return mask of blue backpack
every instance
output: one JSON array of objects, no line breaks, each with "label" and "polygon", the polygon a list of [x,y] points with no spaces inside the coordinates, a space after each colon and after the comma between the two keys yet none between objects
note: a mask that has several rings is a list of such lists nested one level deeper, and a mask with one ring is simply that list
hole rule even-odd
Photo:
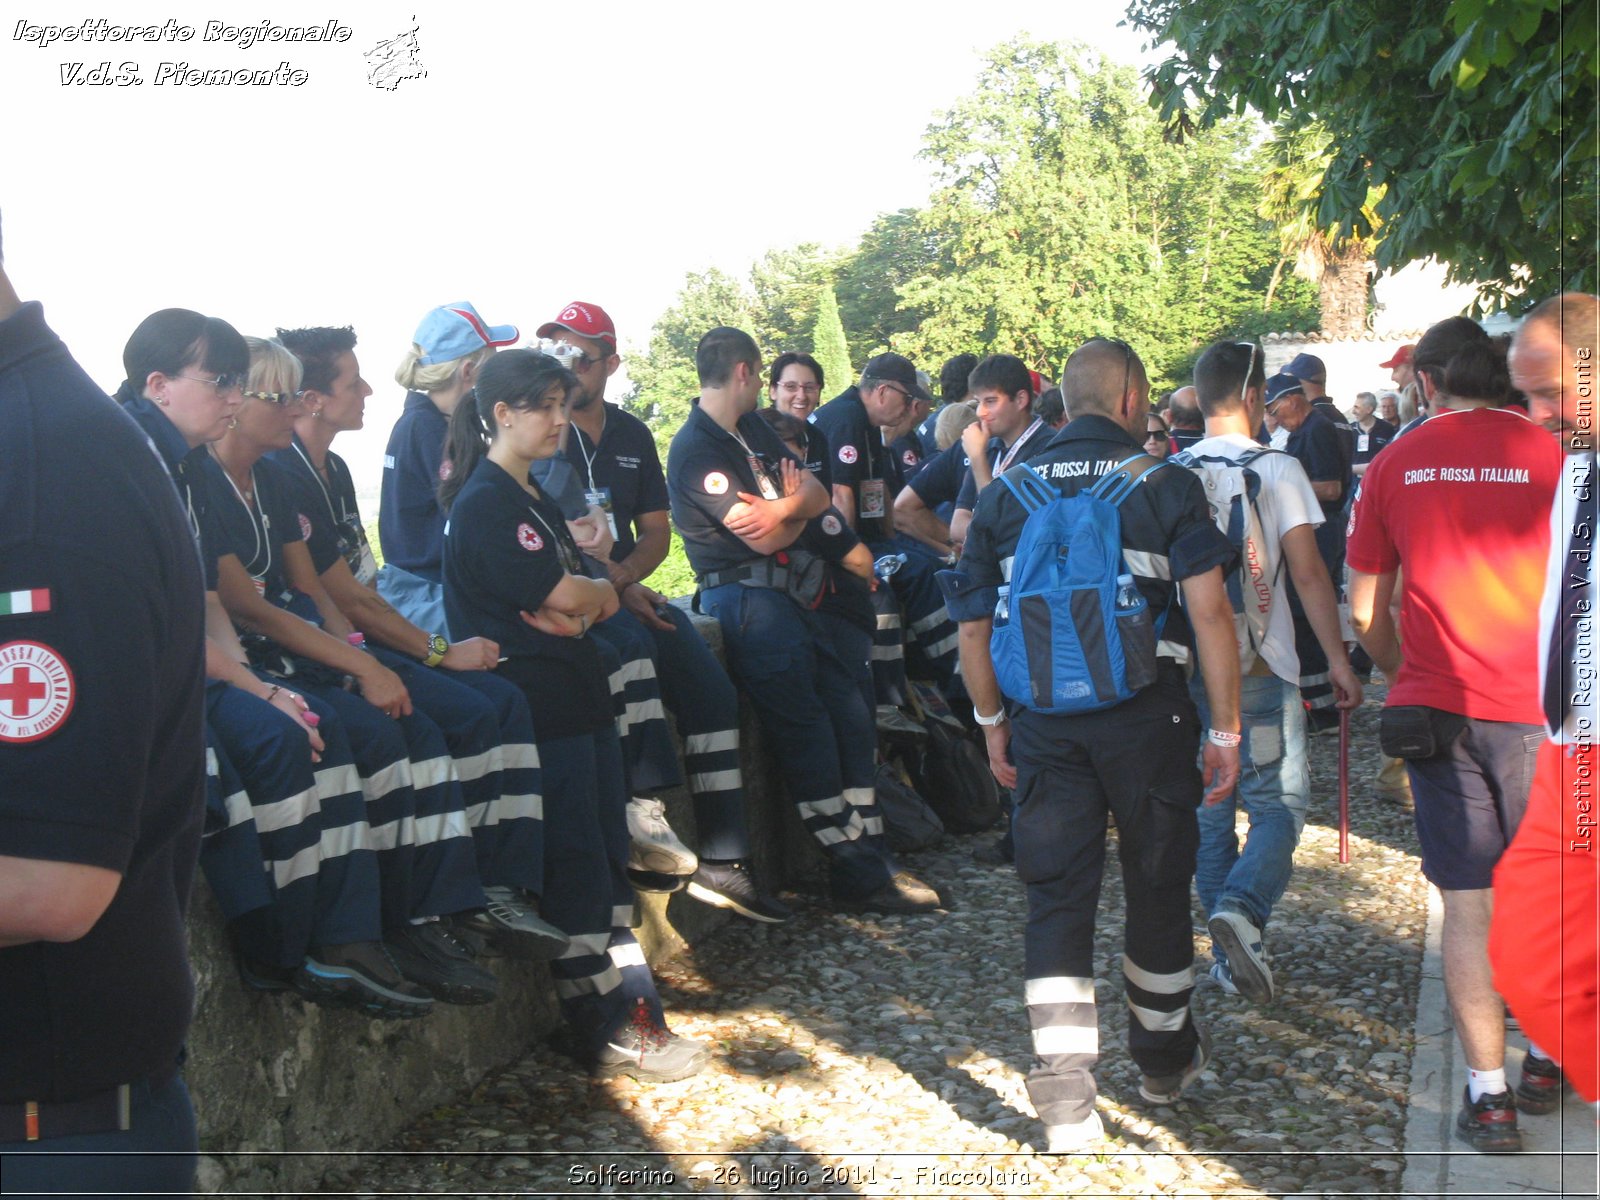
[{"label": "blue backpack", "polygon": [[1136,474],[1127,468],[1148,456],[1141,453],[1121,462],[1087,490],[1066,498],[1027,463],[1008,470],[1000,479],[1028,513],[1014,553],[1009,588],[1001,591],[990,647],[999,686],[1006,697],[1042,714],[1073,714],[1104,710],[1126,701],[1156,678],[1156,646],[1167,613],[1153,623],[1147,602],[1133,581],[1122,551],[1119,507],[1137,485],[1166,462],[1155,458]]}]

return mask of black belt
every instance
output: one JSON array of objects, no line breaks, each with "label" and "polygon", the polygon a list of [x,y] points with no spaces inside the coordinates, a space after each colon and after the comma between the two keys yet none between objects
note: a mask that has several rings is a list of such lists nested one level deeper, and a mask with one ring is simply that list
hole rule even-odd
[{"label": "black belt", "polygon": [[[121,1085],[97,1094],[70,1101],[33,1101],[0,1103],[0,1143],[39,1141],[54,1138],[129,1130],[131,1126],[131,1091],[141,1083]],[[165,1087],[179,1071],[175,1063],[170,1069],[153,1075],[143,1082],[153,1092]]]},{"label": "black belt", "polygon": [[778,563],[773,557],[717,571],[708,572],[699,578],[699,589],[704,590],[728,584],[749,582],[759,586],[783,590],[786,586],[788,575],[788,566]]}]

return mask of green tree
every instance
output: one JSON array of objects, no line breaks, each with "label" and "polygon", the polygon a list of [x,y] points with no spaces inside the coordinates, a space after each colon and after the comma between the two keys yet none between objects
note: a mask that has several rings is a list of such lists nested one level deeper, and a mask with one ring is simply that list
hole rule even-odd
[{"label": "green tree", "polygon": [[813,354],[824,372],[826,389],[831,396],[845,389],[855,378],[837,301],[831,284],[820,288],[815,322],[810,340]]},{"label": "green tree", "polygon": [[627,369],[632,385],[622,404],[651,427],[664,459],[673,434],[680,428],[700,390],[694,364],[694,350],[705,331],[723,324],[750,330],[756,325],[754,304],[747,289],[735,278],[715,268],[699,274],[689,273],[673,305],[656,321],[646,353],[628,358]]},{"label": "green tree", "polygon": [[788,350],[805,350],[810,346],[817,317],[819,296],[822,289],[831,285],[839,257],[813,242],[787,249],[767,251],[753,266],[750,273],[750,289],[755,317],[751,332],[770,356]]},{"label": "green tree", "polygon": [[1332,137],[1331,158],[1304,203],[1315,227],[1376,239],[1375,262],[1383,270],[1431,256],[1446,262],[1453,280],[1478,283],[1485,304],[1502,303],[1530,274],[1540,295],[1565,287],[1593,291],[1597,285],[1597,157],[1600,153],[1596,84],[1600,61],[1594,4],[1577,0],[1425,0],[1402,6],[1378,0],[1131,0],[1128,22],[1173,47],[1168,58],[1146,71],[1155,105],[1171,135],[1185,136],[1252,109],[1293,132],[1321,123]]},{"label": "green tree", "polygon": [[910,337],[928,315],[928,310],[902,299],[901,291],[912,279],[951,267],[940,232],[927,227],[920,209],[904,209],[876,217],[853,252],[843,259],[836,274],[835,291],[853,362],[863,363],[879,351],[906,349]]}]

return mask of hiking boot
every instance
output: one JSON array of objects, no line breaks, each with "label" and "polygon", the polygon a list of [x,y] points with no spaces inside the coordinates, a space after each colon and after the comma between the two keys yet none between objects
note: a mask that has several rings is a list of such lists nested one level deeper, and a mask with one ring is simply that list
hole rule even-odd
[{"label": "hiking boot", "polygon": [[845,911],[890,914],[910,914],[935,911],[941,907],[941,899],[935,890],[906,872],[896,872],[892,879],[875,892],[863,898],[834,898],[835,907]]},{"label": "hiking boot", "polygon": [[628,866],[638,870],[685,876],[693,874],[698,864],[697,856],[679,840],[666,818],[664,802],[657,798],[636,798],[627,801],[626,817],[630,840]]},{"label": "hiking boot", "polygon": [[285,968],[250,956],[235,949],[235,963],[240,978],[246,987],[256,991],[275,992],[293,990],[295,974],[299,968]]},{"label": "hiking boot", "polygon": [[1339,711],[1335,707],[1309,708],[1306,713],[1306,727],[1308,736],[1319,736],[1329,734],[1337,735],[1340,727]]},{"label": "hiking boot", "polygon": [[775,899],[759,892],[747,868],[740,862],[711,863],[702,860],[687,886],[688,895],[702,902],[716,907],[730,909],[752,920],[769,923],[782,923],[792,918],[792,911]]},{"label": "hiking boot", "polygon": [[312,947],[295,977],[296,991],[316,1003],[353,1006],[379,1018],[409,1018],[423,1015],[432,1010],[434,1000],[426,989],[406,979],[383,942],[368,941]]},{"label": "hiking boot", "polygon": [[1516,1106],[1521,1112],[1533,1115],[1547,1114],[1556,1110],[1559,1105],[1565,1086],[1564,1074],[1559,1066],[1550,1059],[1528,1054],[1524,1058],[1519,1080],[1514,1093]]},{"label": "hiking boot", "polygon": [[1142,1075],[1139,1090],[1140,1094],[1146,1101],[1156,1104],[1169,1103],[1179,1098],[1184,1089],[1198,1077],[1209,1063],[1211,1048],[1211,1040],[1206,1029],[1195,1023],[1198,1041],[1191,1063],[1180,1072],[1161,1076]]},{"label": "hiking boot", "polygon": [[1254,1004],[1268,1004],[1273,999],[1274,989],[1272,973],[1265,961],[1260,931],[1242,914],[1225,910],[1214,913],[1208,922],[1208,930],[1215,944],[1219,946],[1228,964],[1227,969],[1238,992]]},{"label": "hiking boot", "polygon": [[1509,1153],[1522,1151],[1522,1140],[1517,1125],[1516,1106],[1509,1091],[1485,1094],[1475,1102],[1470,1099],[1470,1089],[1463,1088],[1463,1105],[1456,1122],[1458,1136],[1482,1153]]},{"label": "hiking boot", "polygon": [[1208,972],[1209,977],[1228,995],[1239,995],[1239,990],[1225,961],[1214,961]]},{"label": "hiking boot", "polygon": [[456,1005],[485,1004],[495,999],[499,990],[498,980],[492,973],[475,962],[471,949],[441,921],[433,920],[418,924],[410,924],[388,931],[385,942],[396,965],[406,978],[421,986],[437,1000]]},{"label": "hiking boot", "polygon": [[[517,951],[517,957],[535,960],[552,960],[559,957],[570,945],[570,937],[543,919],[533,898],[518,888],[506,886],[485,886],[486,907],[473,915],[467,921],[468,928],[476,932],[500,937]],[[469,949],[478,950],[469,944]]]},{"label": "hiking boot", "polygon": [[657,894],[669,894],[681,890],[686,886],[689,877],[680,875],[643,870],[628,866],[626,870],[626,875],[631,885],[639,892]]},{"label": "hiking boot", "polygon": [[627,1075],[642,1082],[670,1082],[690,1077],[700,1072],[709,1061],[709,1052],[704,1044],[675,1035],[652,1017],[640,1013],[611,1037],[595,1057],[592,1073],[597,1079]]},{"label": "hiking boot", "polygon": [[1098,1111],[1092,1111],[1087,1118],[1077,1123],[1051,1126],[1046,1126],[1046,1154],[1067,1154],[1088,1152],[1104,1140],[1104,1129]]},{"label": "hiking boot", "polygon": [[987,844],[981,845],[971,853],[975,862],[987,866],[1002,866],[1015,862],[1009,833]]}]

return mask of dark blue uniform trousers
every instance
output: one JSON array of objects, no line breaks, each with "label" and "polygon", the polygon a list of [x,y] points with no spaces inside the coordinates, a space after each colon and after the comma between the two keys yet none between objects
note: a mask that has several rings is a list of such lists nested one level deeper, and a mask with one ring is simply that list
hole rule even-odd
[{"label": "dark blue uniform trousers", "polygon": [[283,967],[299,966],[311,946],[377,939],[380,929],[378,865],[350,742],[332,709],[311,697],[307,700],[320,719],[318,730],[326,746],[314,765],[303,728],[274,705],[215,679],[207,687],[208,768],[208,816],[200,863],[243,952],[254,958]]},{"label": "dark blue uniform trousers", "polygon": [[361,783],[381,877],[382,914],[385,927],[399,927],[414,918],[433,917],[483,907],[485,902],[460,787],[443,733],[419,708],[399,719],[390,718],[356,694],[334,685],[289,680],[300,693],[323,701],[337,714],[349,737]]},{"label": "dark blue uniform trousers", "polygon": [[0,1144],[0,1178],[7,1197],[46,1194],[93,1194],[123,1196],[191,1194],[198,1161],[198,1139],[193,1105],[181,1075],[175,1075],[168,1081],[154,1086],[144,1081],[130,1086],[128,1130]]},{"label": "dark blue uniform trousers", "polygon": [[624,608],[590,630],[605,660],[613,694],[620,697],[619,731],[632,794],[651,795],[680,786],[684,780],[667,722],[655,657],[655,644],[649,630]]},{"label": "dark blue uniform trousers", "polygon": [[955,679],[959,660],[959,634],[955,623],[951,620],[935,575],[945,564],[920,542],[905,536],[898,536],[889,540],[869,542],[875,557],[903,552],[908,560],[890,577],[889,584],[901,604],[905,634],[912,652],[908,657],[907,670],[915,677],[933,679],[943,690]]},{"label": "dark blue uniform trousers", "polygon": [[637,1014],[640,1004],[653,1021],[663,1021],[660,999],[642,952],[628,927],[634,897],[624,872],[628,846],[624,809],[627,793],[625,769],[615,730],[608,728],[595,733],[538,741],[542,775],[548,799],[544,821],[545,885],[541,914],[572,938],[569,949],[551,965],[563,1015],[592,1054]]},{"label": "dark blue uniform trousers", "polygon": [[1035,1055],[1027,1086],[1036,1112],[1045,1125],[1074,1124],[1088,1118],[1098,1090],[1092,1073],[1100,1054],[1094,992],[1094,928],[1104,864],[1108,812],[1116,821],[1125,891],[1124,970],[1131,1057],[1146,1075],[1173,1074],[1190,1064],[1198,1038],[1188,1009],[1193,983],[1193,944],[1189,899],[1198,843],[1196,812],[1203,792],[1196,759],[1200,726],[1179,667],[1163,662],[1157,682],[1113,710],[1073,716],[1047,716],[1024,710],[1014,717],[1009,751],[1018,771],[1013,827],[1017,873],[1027,887],[1028,915],[1025,937],[1026,998]]},{"label": "dark blue uniform trousers", "polygon": [[700,595],[701,609],[720,622],[733,676],[755,705],[766,736],[782,761],[788,790],[802,821],[828,856],[831,888],[837,898],[863,898],[882,888],[894,873],[874,792],[876,733],[874,715],[864,702],[857,675],[836,655],[817,615],[801,607],[782,591],[733,583],[705,590]]},{"label": "dark blue uniform trousers", "polygon": [[453,760],[467,820],[471,828],[480,881],[485,885],[515,886],[540,895],[543,885],[542,814],[537,752],[527,703],[517,685],[488,672],[458,672],[432,668],[383,647],[373,653],[402,678],[416,708],[438,726]]}]

